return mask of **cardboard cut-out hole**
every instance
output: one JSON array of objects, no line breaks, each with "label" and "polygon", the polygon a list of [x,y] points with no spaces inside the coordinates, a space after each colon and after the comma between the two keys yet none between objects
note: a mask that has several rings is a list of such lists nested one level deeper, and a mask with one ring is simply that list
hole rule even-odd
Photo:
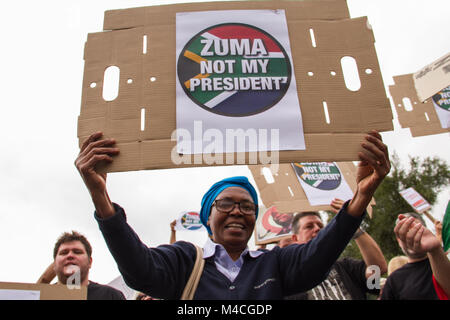
[{"label": "cardboard cut-out hole", "polygon": [[330,119],[328,110],[328,106],[326,101],[323,101],[323,107],[325,118],[327,124],[330,124]]},{"label": "cardboard cut-out hole", "polygon": [[145,129],[145,108],[141,108],[141,131],[144,131]]},{"label": "cardboard cut-out hole", "polygon": [[147,35],[144,35],[143,38],[143,54],[146,54],[147,52]]},{"label": "cardboard cut-out hole", "polygon": [[331,76],[336,76],[336,72],[334,71],[332,71],[330,72]]},{"label": "cardboard cut-out hole", "polygon": [[288,189],[292,197],[294,197],[294,194],[290,186],[288,186]]},{"label": "cardboard cut-out hole", "polygon": [[93,82],[90,84],[90,88],[95,88],[97,84],[94,82]]},{"label": "cardboard cut-out hole", "polygon": [[412,111],[413,109],[413,105],[412,107],[411,101],[408,97],[404,97],[402,100],[403,105],[405,110],[408,111]]},{"label": "cardboard cut-out hole", "polygon": [[309,74],[307,75],[311,77],[315,74],[314,73],[310,71],[311,72],[306,73]]},{"label": "cardboard cut-out hole", "polygon": [[312,46],[315,48],[317,47],[315,36],[314,31],[311,27],[309,30],[311,39]]},{"label": "cardboard cut-out hole", "polygon": [[348,90],[353,91],[357,91],[361,88],[361,84],[358,70],[356,61],[353,57],[347,56],[346,56],[341,59],[341,65],[343,73],[345,84]]},{"label": "cardboard cut-out hole", "polygon": [[426,111],[424,114],[427,121],[430,121],[429,117]]},{"label": "cardboard cut-out hole", "polygon": [[103,89],[103,99],[106,101],[112,101],[116,99],[118,95],[119,90],[120,70],[117,66],[111,66],[106,69],[104,74]]},{"label": "cardboard cut-out hole", "polygon": [[370,75],[371,74],[373,73],[373,70],[369,68],[367,68],[366,70],[365,68],[365,73]]},{"label": "cardboard cut-out hole", "polygon": [[155,82],[156,81],[156,77],[151,77],[150,80],[151,82]]},{"label": "cardboard cut-out hole", "polygon": [[262,169],[262,175],[263,175],[265,179],[268,184],[271,184],[275,182],[274,178],[270,169],[266,167],[265,167],[263,168]]},{"label": "cardboard cut-out hole", "polygon": [[133,82],[133,80],[131,78],[127,80],[128,85],[129,84],[132,84]]}]

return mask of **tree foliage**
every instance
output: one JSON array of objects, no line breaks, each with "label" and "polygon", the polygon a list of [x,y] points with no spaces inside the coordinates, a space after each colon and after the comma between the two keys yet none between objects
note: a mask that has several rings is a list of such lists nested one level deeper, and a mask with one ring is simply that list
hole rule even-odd
[{"label": "tree foliage", "polygon": [[[398,214],[414,211],[411,207],[400,195],[399,191],[412,187],[426,199],[431,205],[435,204],[439,192],[450,184],[450,176],[449,167],[445,161],[437,157],[421,159],[417,157],[410,157],[409,168],[403,168],[400,163],[398,156],[394,154],[391,159],[391,171],[378,188],[374,196],[377,205],[373,207],[373,219],[366,219],[369,225],[367,231],[378,244],[382,250],[387,262],[393,257],[403,254],[397,243],[393,231]],[[344,252],[342,256],[349,256],[361,259],[358,247],[354,241],[351,242]]]}]

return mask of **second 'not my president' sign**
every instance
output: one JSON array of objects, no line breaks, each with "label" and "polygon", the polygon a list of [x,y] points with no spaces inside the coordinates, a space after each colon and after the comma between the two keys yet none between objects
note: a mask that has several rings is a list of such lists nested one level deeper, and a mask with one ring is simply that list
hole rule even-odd
[{"label": "second 'not my president' sign", "polygon": [[[305,149],[301,115],[295,78],[293,71],[288,31],[284,10],[226,10],[218,11],[177,13],[176,18],[177,60],[177,99],[176,104],[178,152],[185,154],[209,152],[215,153],[278,150],[301,150]],[[250,131],[254,132],[254,139],[235,139],[242,131],[252,136]],[[211,138],[205,140],[205,135]]]}]

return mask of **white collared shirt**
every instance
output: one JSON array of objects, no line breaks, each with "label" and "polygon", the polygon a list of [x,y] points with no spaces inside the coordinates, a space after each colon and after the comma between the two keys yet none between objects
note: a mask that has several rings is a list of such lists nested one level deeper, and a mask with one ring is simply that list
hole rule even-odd
[{"label": "white collared shirt", "polygon": [[216,268],[232,282],[233,282],[239,273],[244,262],[243,257],[248,253],[252,258],[256,258],[265,252],[259,251],[250,251],[247,247],[236,261],[233,261],[223,246],[214,242],[208,238],[203,248],[203,258],[205,259],[210,257],[214,255],[214,259]]}]

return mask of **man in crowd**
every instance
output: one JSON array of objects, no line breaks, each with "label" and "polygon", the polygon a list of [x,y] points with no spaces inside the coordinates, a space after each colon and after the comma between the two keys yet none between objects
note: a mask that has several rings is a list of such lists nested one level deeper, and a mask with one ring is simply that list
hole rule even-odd
[{"label": "man in crowd", "polygon": [[[300,293],[286,298],[288,299],[311,300],[366,300],[366,293],[379,294],[379,290],[372,281],[369,289],[368,279],[373,273],[373,269],[369,266],[376,266],[380,269],[379,276],[387,271],[387,265],[381,249],[369,234],[360,229],[353,236],[364,260],[358,260],[350,258],[346,258],[337,260],[332,267],[328,276],[322,283],[307,292]],[[321,218],[318,212],[311,211],[298,213],[294,218],[292,226],[292,238],[295,243],[302,244],[306,243],[317,236],[319,232],[324,226]],[[336,199],[340,204],[339,208],[343,205],[343,201]],[[336,214],[338,210],[333,210]]]},{"label": "man in crowd", "polygon": [[53,267],[60,284],[87,286],[87,300],[126,300],[122,292],[106,285],[102,285],[89,280],[89,273],[92,263],[92,248],[85,236],[72,230],[72,233],[65,232],[60,237],[55,244],[53,254],[54,260]]}]

